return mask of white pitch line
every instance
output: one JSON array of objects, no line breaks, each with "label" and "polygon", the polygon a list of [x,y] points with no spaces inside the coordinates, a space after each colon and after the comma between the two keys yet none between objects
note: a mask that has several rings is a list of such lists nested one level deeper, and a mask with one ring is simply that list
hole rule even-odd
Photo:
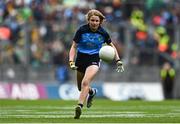
[{"label": "white pitch line", "polygon": [[[73,118],[74,114],[70,115],[5,115],[0,117],[3,118],[13,118],[11,117],[16,118]],[[82,115],[82,117],[89,118],[99,118],[114,117],[132,117],[130,118],[134,117],[136,118],[139,117],[144,117],[143,114],[126,114],[128,115],[120,114],[108,114],[104,115]]]},{"label": "white pitch line", "polygon": [[[72,106],[58,106],[60,107],[54,106],[2,106],[0,112],[0,118],[73,118],[74,114],[74,107]],[[152,114],[140,111],[125,111],[131,109],[129,108],[123,109],[123,107],[117,108],[119,107],[115,107],[112,109],[108,109],[107,107],[106,112],[103,107],[95,107],[91,108],[91,111],[87,111],[87,109],[86,108],[81,117],[88,118],[105,118],[109,117],[134,118],[152,117],[156,118],[163,117],[180,117],[180,114],[178,109],[174,109],[169,113],[156,114]],[[49,110],[48,112],[44,111],[38,111],[41,110]],[[141,110],[144,107],[140,107]],[[173,108],[174,108],[174,106],[170,106]],[[112,111],[115,110],[117,111]]]},{"label": "white pitch line", "polygon": [[[178,116],[176,113],[172,113],[156,114],[149,114],[135,113],[119,114],[121,113],[117,114],[118,113],[114,114],[116,113],[104,114],[102,113],[101,115],[100,113],[98,114],[90,115],[86,113],[85,112],[82,116],[82,117],[87,118],[103,118],[112,117],[131,118],[140,118],[149,117],[153,118],[152,117],[156,118],[163,117],[180,117],[178,113]],[[72,118],[74,114],[75,113],[70,113],[72,114],[56,115],[48,115],[44,114],[38,115],[27,114],[29,115],[13,114],[9,114],[1,115],[0,119],[1,118]]]}]

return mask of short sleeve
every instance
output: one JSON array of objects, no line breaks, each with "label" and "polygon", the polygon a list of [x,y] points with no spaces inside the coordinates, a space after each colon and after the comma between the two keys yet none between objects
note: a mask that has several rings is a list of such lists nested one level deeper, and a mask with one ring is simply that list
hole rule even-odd
[{"label": "short sleeve", "polygon": [[73,38],[73,39],[77,44],[79,42],[81,35],[81,28],[79,28],[76,32]]},{"label": "short sleeve", "polygon": [[112,41],[109,34],[108,34],[106,31],[104,35],[105,39],[105,43],[110,44]]}]

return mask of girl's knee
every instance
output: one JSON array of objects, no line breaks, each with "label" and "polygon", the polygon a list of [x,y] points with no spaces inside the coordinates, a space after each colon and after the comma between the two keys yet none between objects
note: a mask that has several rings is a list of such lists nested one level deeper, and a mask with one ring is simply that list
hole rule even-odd
[{"label": "girl's knee", "polygon": [[82,86],[83,88],[88,87],[89,87],[89,82],[85,80],[85,81],[82,82]]}]

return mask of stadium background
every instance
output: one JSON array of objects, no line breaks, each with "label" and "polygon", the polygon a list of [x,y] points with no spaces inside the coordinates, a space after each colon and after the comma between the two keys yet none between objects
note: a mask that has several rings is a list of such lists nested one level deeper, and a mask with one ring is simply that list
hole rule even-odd
[{"label": "stadium background", "polygon": [[95,8],[103,12],[107,20],[104,24],[111,36],[125,65],[125,73],[116,73],[114,63],[108,64],[102,62],[100,71],[93,83],[94,87],[98,88],[99,92],[97,97],[102,98],[109,98],[115,100],[142,99],[149,100],[164,100],[161,84],[161,80],[160,71],[164,62],[168,61],[172,65],[176,72],[176,76],[173,93],[173,98],[176,99],[180,98],[180,78],[179,74],[180,64],[180,4],[179,0],[136,0],[136,2],[132,0],[2,0],[0,2],[0,89],[0,99],[78,99],[78,92],[75,86],[75,72],[68,69],[68,54],[74,33],[77,28],[85,22],[84,16],[90,8]]}]

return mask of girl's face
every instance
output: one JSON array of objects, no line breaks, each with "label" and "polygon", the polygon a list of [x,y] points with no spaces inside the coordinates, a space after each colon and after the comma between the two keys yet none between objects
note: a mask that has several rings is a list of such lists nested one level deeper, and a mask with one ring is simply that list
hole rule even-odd
[{"label": "girl's face", "polygon": [[100,20],[99,16],[96,16],[94,15],[90,17],[89,22],[90,28],[92,31],[96,31],[100,25]]}]

